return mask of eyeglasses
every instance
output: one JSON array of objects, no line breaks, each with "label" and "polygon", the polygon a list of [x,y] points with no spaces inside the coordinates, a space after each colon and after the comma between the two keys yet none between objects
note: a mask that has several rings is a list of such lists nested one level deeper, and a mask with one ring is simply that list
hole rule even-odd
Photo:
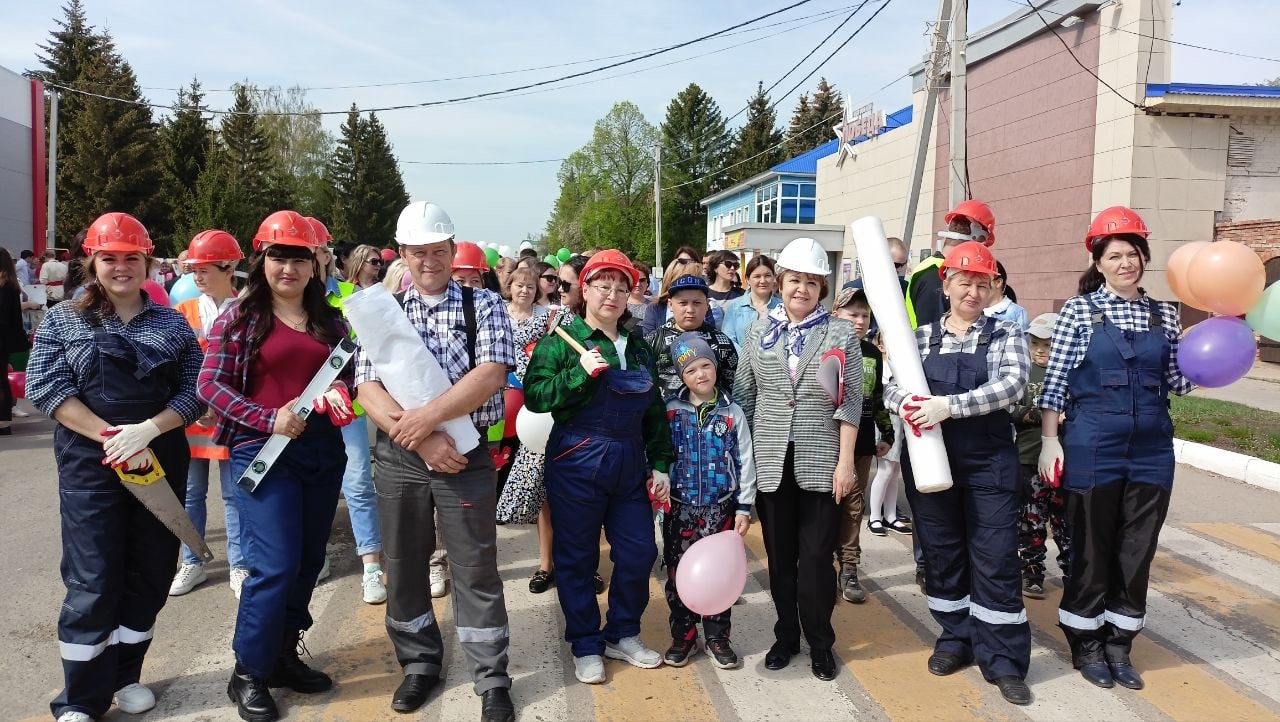
[{"label": "eyeglasses", "polygon": [[604,286],[592,284],[589,287],[604,298],[607,299],[617,296],[625,296],[629,294],[631,289],[619,286]]},{"label": "eyeglasses", "polygon": [[561,291],[567,293],[572,289],[573,285],[570,281],[559,280],[559,287]]},{"label": "eyeglasses", "polygon": [[737,271],[740,267],[740,264],[736,262],[727,261],[722,264],[733,271]]},{"label": "eyeglasses", "polygon": [[676,262],[681,265],[685,265],[689,263],[693,263],[697,262],[696,259],[693,259],[681,257],[676,259]]},{"label": "eyeglasses", "polygon": [[544,281],[559,282],[558,276],[551,274],[546,274],[548,275],[543,275],[538,278]]},{"label": "eyeglasses", "polygon": [[903,268],[908,265],[906,261],[903,262],[895,262],[894,264],[895,268],[899,269]]},{"label": "eyeglasses", "polygon": [[368,264],[375,266],[381,266],[384,262],[379,258],[372,258],[367,261]]}]

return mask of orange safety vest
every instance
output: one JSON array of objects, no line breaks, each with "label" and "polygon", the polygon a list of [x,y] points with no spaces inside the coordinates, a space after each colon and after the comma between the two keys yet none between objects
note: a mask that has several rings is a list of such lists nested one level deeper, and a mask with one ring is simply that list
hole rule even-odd
[{"label": "orange safety vest", "polygon": [[[220,461],[229,460],[229,449],[213,442],[215,426],[211,425],[203,425],[198,422],[185,429],[192,458]],[[204,336],[199,311],[199,298],[182,301],[175,307],[186,319],[196,333],[202,351],[207,350],[207,340]]]}]

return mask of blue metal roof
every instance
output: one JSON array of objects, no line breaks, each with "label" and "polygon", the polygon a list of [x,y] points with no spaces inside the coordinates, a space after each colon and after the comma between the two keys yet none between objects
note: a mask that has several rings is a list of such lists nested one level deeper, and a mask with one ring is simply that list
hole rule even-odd
[{"label": "blue metal roof", "polygon": [[[817,147],[772,167],[771,171],[781,173],[816,174],[818,160],[836,153],[839,149],[839,139],[833,139]],[[913,106],[909,105],[897,111],[889,114],[885,118],[885,124],[879,129],[879,133],[906,125],[911,122],[913,114]],[[852,142],[855,144],[868,140],[869,136],[860,136]]]},{"label": "blue metal roof", "polygon": [[1280,87],[1248,85],[1232,85],[1181,83],[1169,83],[1167,84],[1148,84],[1146,93],[1146,97],[1162,97],[1166,95],[1199,95],[1233,97],[1280,98]]}]

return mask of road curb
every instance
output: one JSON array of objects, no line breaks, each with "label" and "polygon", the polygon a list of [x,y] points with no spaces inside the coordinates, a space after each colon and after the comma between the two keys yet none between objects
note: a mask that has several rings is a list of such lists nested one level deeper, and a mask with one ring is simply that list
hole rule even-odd
[{"label": "road curb", "polygon": [[1271,462],[1236,452],[1220,449],[1202,444],[1175,438],[1174,443],[1175,458],[1178,462],[1275,492],[1280,492],[1280,464]]}]

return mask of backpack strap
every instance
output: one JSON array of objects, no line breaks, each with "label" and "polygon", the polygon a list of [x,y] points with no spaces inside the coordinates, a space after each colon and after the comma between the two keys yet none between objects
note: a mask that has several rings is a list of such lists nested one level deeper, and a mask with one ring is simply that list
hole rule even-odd
[{"label": "backpack strap", "polygon": [[462,285],[461,290],[464,322],[469,362],[469,369],[474,369],[476,365],[476,351],[478,332],[476,313],[474,288]]}]

